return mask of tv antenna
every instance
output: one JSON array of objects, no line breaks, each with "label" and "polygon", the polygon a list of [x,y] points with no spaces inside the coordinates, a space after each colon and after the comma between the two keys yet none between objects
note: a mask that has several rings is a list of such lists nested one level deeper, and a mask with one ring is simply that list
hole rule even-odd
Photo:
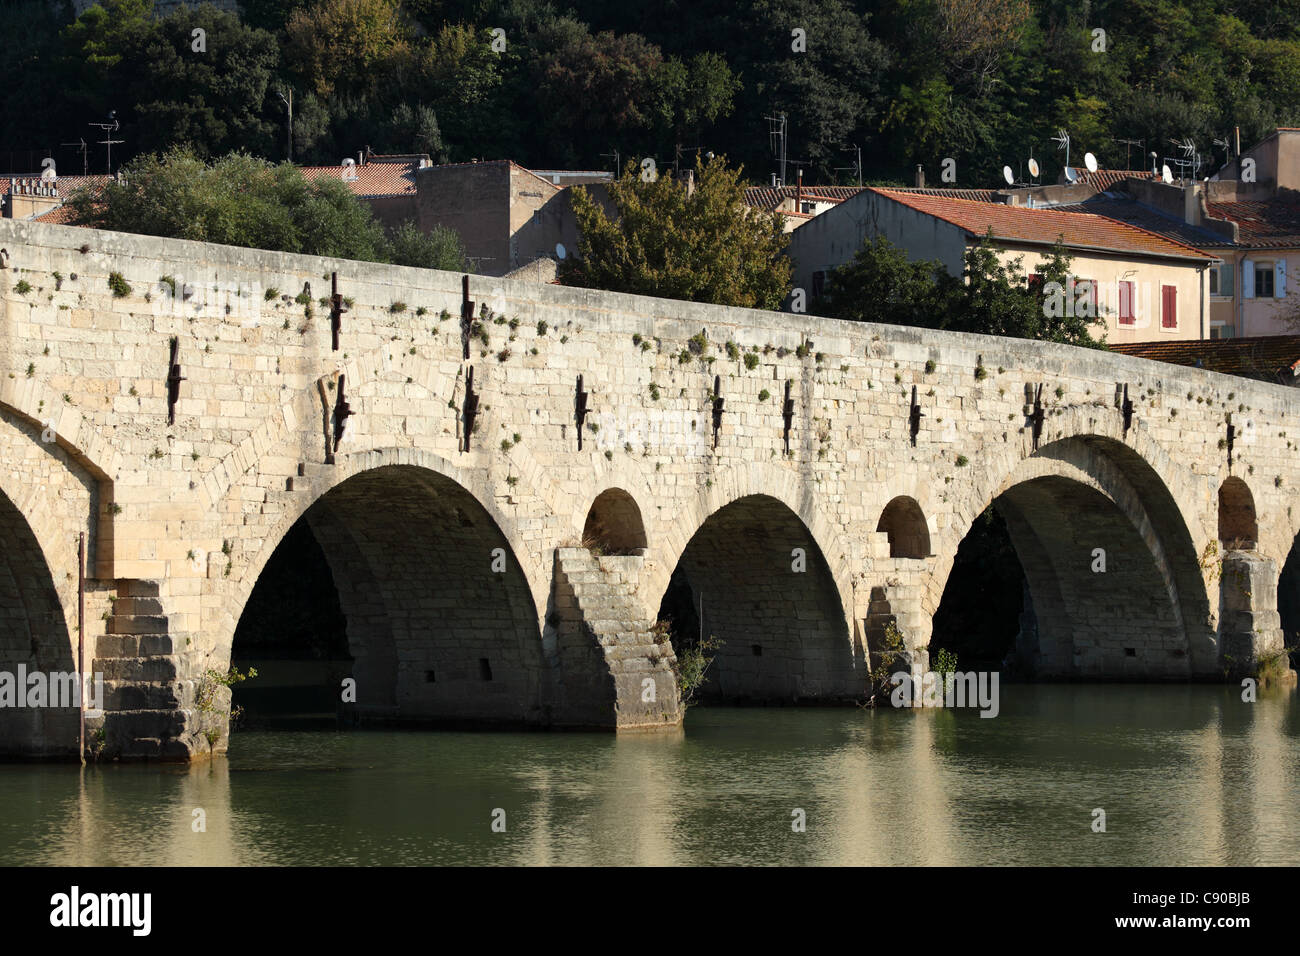
[{"label": "tv antenna", "polygon": [[1064,128],[1059,128],[1057,136],[1051,139],[1058,144],[1058,150],[1063,149],[1066,154],[1065,165],[1068,170],[1069,166],[1070,136]]},{"label": "tv antenna", "polygon": [[769,124],[769,138],[772,151],[778,157],[779,171],[779,185],[785,186],[786,173],[788,133],[787,114],[783,112],[778,114],[765,116]]},{"label": "tv antenna", "polygon": [[1114,142],[1125,144],[1126,148],[1125,169],[1131,169],[1130,162],[1131,148],[1134,146],[1138,147],[1140,152],[1143,149],[1144,141],[1140,139],[1134,139],[1116,138]]},{"label": "tv antenna", "polygon": [[862,187],[862,175],[861,152],[860,146],[853,144],[843,149],[846,152],[856,150],[856,164],[852,167],[835,167],[835,172],[849,170],[853,171],[856,177],[858,186]]},{"label": "tv antenna", "polygon": [[81,153],[83,161],[83,176],[88,175],[88,159],[87,155],[88,145],[82,137],[78,142],[64,142],[59,145],[66,146],[73,146],[78,148]]},{"label": "tv antenna", "polygon": [[1167,162],[1178,169],[1178,178],[1181,180],[1189,178],[1195,179],[1201,166],[1201,158],[1193,140],[1187,138],[1182,141],[1170,140],[1171,144],[1175,146],[1182,154],[1182,159],[1171,159],[1167,158]]},{"label": "tv antenna", "polygon": [[1225,166],[1231,159],[1230,144],[1226,137],[1222,139],[1216,138],[1212,138],[1212,146],[1221,147],[1225,150]]},{"label": "tv antenna", "polygon": [[106,138],[96,142],[106,146],[106,161],[107,165],[106,172],[110,175],[112,174],[111,159],[111,145],[120,144],[125,140],[114,140],[111,135],[119,130],[120,124],[116,117],[116,111],[110,111],[107,117],[107,122],[92,122],[87,124],[99,128],[103,131]]},{"label": "tv antenna", "polygon": [[598,154],[602,158],[612,158],[614,161],[614,171],[613,175],[615,180],[619,178],[621,171],[619,159],[620,155],[618,150],[615,148],[609,153]]}]

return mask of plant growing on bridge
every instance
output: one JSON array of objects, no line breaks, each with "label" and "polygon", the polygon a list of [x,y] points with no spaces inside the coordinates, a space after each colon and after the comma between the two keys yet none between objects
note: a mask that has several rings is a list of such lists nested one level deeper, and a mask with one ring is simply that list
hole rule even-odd
[{"label": "plant growing on bridge", "polygon": [[871,652],[875,660],[874,665],[869,659],[869,694],[866,701],[866,706],[875,707],[887,700],[893,689],[893,674],[895,666],[903,659],[906,653],[906,646],[903,634],[891,618],[884,627],[879,648]]},{"label": "plant growing on bridge", "polygon": [[706,681],[708,671],[715,658],[714,652],[725,643],[712,635],[689,644],[673,640],[672,625],[667,621],[658,621],[652,630],[656,644],[670,643],[675,649],[675,659],[672,668],[678,689],[680,707],[684,711],[693,704],[698,693]]},{"label": "plant growing on bridge", "polygon": [[[201,716],[201,720],[205,723],[228,721],[232,724],[237,722],[242,713],[242,708],[236,707],[228,710],[220,705],[220,690],[224,688],[228,689],[239,683],[258,676],[256,668],[250,667],[246,673],[242,673],[234,666],[224,672],[213,669],[206,670],[195,688],[194,708]],[[211,748],[222,738],[222,731],[215,727],[209,726],[202,731]]]},{"label": "plant growing on bridge", "polygon": [[121,298],[129,296],[133,289],[120,272],[111,272],[108,278],[108,284],[115,298]]}]

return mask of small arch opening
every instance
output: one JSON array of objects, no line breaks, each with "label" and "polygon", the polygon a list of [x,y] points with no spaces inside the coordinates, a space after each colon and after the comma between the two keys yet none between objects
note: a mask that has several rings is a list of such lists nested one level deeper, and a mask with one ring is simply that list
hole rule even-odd
[{"label": "small arch opening", "polygon": [[1219,542],[1225,550],[1252,550],[1258,545],[1258,526],[1253,496],[1247,484],[1241,479],[1235,476],[1227,479],[1221,486],[1218,493]]},{"label": "small arch opening", "polygon": [[925,558],[931,555],[928,526],[924,514],[915,499],[907,496],[899,496],[891,500],[882,512],[876,530],[888,534],[891,558]]},{"label": "small arch opening", "polygon": [[632,496],[622,489],[610,488],[598,495],[592,504],[584,525],[582,543],[584,547],[602,554],[630,554],[646,548],[647,541],[640,510]]}]

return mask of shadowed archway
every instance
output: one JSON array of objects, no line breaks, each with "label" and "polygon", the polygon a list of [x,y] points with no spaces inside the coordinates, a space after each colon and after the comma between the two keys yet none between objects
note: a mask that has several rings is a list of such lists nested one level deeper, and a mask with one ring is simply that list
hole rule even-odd
[{"label": "shadowed archway", "polygon": [[1219,541],[1224,550],[1250,550],[1256,548],[1259,536],[1254,498],[1247,484],[1240,477],[1232,476],[1225,480],[1218,490],[1218,533]]},{"label": "shadowed archway", "polygon": [[898,496],[891,500],[882,511],[876,530],[887,534],[891,558],[924,558],[930,555],[930,536],[925,516],[916,500],[907,496]]},{"label": "shadowed archway", "polygon": [[[26,697],[28,687],[17,684],[20,666],[26,673],[67,674],[74,671],[72,633],[46,557],[30,525],[10,499],[0,491],[0,672],[13,676],[9,690],[0,693],[0,756],[35,756],[76,755],[79,722],[77,706],[46,707],[19,706],[18,696]],[[2,695],[9,693],[17,695],[11,700]],[[69,541],[70,554],[75,546]],[[75,571],[75,559],[69,562]]]},{"label": "shadowed archway", "polygon": [[582,538],[585,546],[596,548],[606,554],[630,554],[647,547],[647,540],[640,509],[630,494],[620,488],[610,488],[599,494],[594,500],[586,517]]},{"label": "shadowed archway", "polygon": [[[1016,670],[1041,677],[1152,680],[1175,680],[1212,674],[1217,664],[1217,643],[1210,623],[1210,606],[1195,547],[1177,504],[1154,469],[1131,448],[1104,436],[1088,435],[1058,440],[1021,462],[999,484],[991,502],[1024,573],[1021,611],[1012,630],[1006,624],[982,652],[983,659],[996,661],[1003,650]],[[1006,605],[1013,606],[1014,575],[1008,578]],[[957,582],[945,577],[944,602]],[[945,613],[941,600],[936,620]]]},{"label": "shadowed archway", "polygon": [[[527,724],[541,719],[542,648],[537,613],[525,578],[502,530],[474,496],[451,478],[415,465],[387,465],[354,474],[317,500],[288,532],[264,567],[241,617],[232,649],[232,663],[270,667],[280,683],[260,678],[238,688],[235,699],[252,707],[257,697],[277,694],[333,704],[350,716],[397,721]],[[355,710],[344,704],[340,690],[341,674],[356,681]],[[264,583],[270,587],[270,601],[258,593]]]},{"label": "shadowed archway", "polygon": [[764,703],[831,702],[861,697],[866,677],[853,647],[839,594],[827,563],[807,527],[784,503],[764,495],[746,495],[724,506],[706,520],[687,543],[660,604],[659,617],[673,626],[674,646],[680,656],[704,637],[721,641],[700,698],[704,702]]}]

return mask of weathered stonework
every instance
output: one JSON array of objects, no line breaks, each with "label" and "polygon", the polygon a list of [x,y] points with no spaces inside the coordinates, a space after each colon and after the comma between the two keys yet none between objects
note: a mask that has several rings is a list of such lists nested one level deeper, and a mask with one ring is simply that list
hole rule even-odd
[{"label": "weathered stonework", "polygon": [[[1223,678],[1218,492],[1231,473],[1247,486],[1258,521],[1259,573],[1276,575],[1300,530],[1295,391],[1091,350],[470,277],[471,298],[494,311],[462,339],[460,275],[4,220],[0,285],[0,636],[6,657],[52,668],[70,662],[76,643],[76,533],[88,534],[87,656],[113,685],[104,725],[109,750],[126,757],[184,758],[225,748],[224,723],[194,703],[206,674],[228,668],[234,628],[261,571],[292,525],[304,518],[327,554],[347,624],[361,716],[640,729],[679,721],[671,657],[649,632],[673,571],[680,565],[725,642],[715,667],[725,696],[749,700],[839,700],[862,692],[869,641],[893,619],[921,664],[955,551],[976,516],[996,499],[1024,565],[1034,603],[1020,652],[1044,677],[1183,680]],[[639,554],[598,560],[577,552],[594,501],[612,488],[637,507],[610,510],[608,522],[638,522]],[[0,723],[4,750],[63,754],[75,747],[75,720],[27,715],[25,725]],[[178,339],[181,381],[173,426],[168,424],[167,378],[170,338]],[[327,296],[333,271],[348,302],[334,352]],[[1269,622],[1277,589],[1254,588],[1244,611]],[[1043,385],[1044,425],[1035,451],[1027,389]],[[335,453],[333,420],[341,375],[351,410]],[[479,405],[467,452],[463,438],[468,370]],[[578,375],[589,403],[581,452],[574,422]],[[794,402],[789,455],[784,454],[782,403],[787,380]],[[907,425],[913,383],[925,416],[914,446]],[[1115,395],[1126,384],[1137,410],[1127,431]],[[1223,440],[1229,411],[1236,429],[1231,468]],[[1242,649],[1246,659],[1270,652],[1271,635]],[[109,290],[112,272],[132,287],[121,297]],[[724,401],[715,437],[714,380]],[[1097,548],[1105,551],[1105,573],[1092,571]]]}]

